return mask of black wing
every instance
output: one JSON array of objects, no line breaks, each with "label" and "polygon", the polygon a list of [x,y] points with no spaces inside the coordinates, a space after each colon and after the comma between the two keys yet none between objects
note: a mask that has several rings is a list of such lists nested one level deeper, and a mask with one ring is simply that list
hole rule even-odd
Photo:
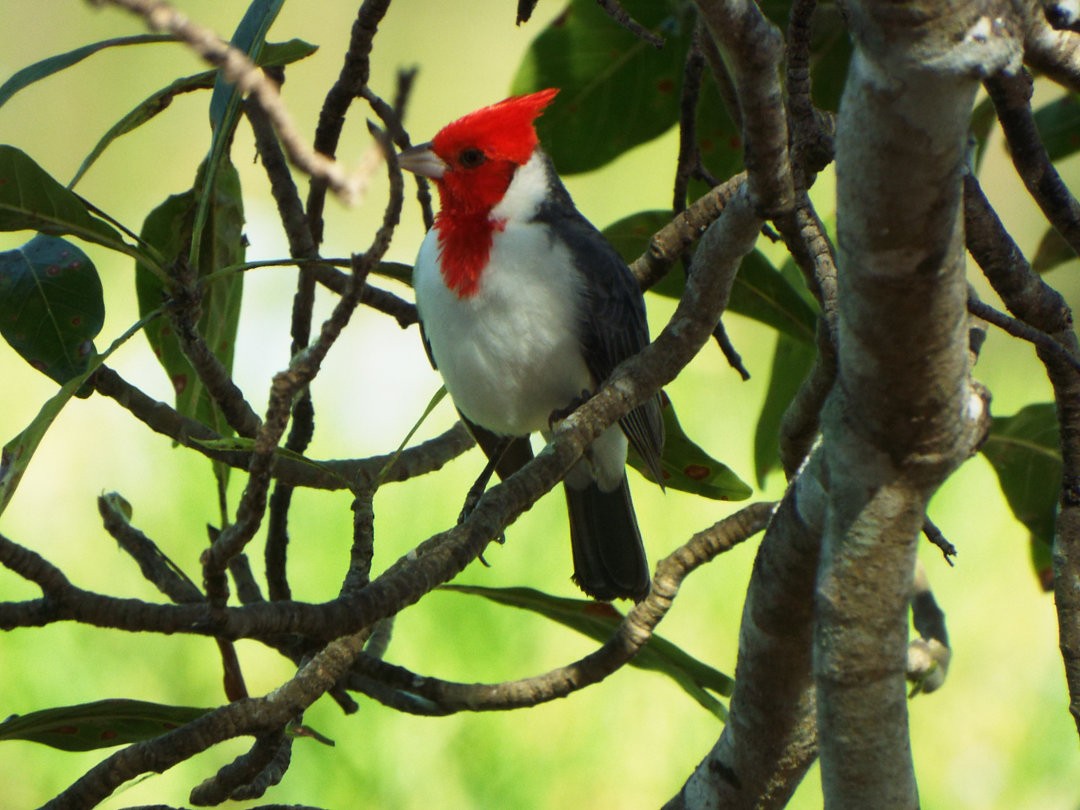
[{"label": "black wing", "polygon": [[[600,233],[575,207],[568,193],[549,164],[548,174],[553,203],[542,206],[535,219],[549,225],[570,250],[577,268],[585,278],[589,297],[588,318],[581,326],[582,346],[587,366],[595,379],[602,382],[609,377],[617,365],[637,353],[649,343],[644,301],[637,281],[622,258]],[[637,407],[620,420],[620,426],[634,448],[644,460],[656,482],[662,486],[661,456],[664,440],[664,431],[659,394]]]}]

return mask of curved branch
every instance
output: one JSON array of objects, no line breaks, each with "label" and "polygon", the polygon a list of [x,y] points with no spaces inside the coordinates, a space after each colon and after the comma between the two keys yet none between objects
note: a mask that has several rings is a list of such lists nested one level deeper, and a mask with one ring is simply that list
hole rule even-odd
[{"label": "curved branch", "polygon": [[629,611],[611,637],[602,647],[577,661],[534,677],[495,684],[471,684],[450,682],[422,676],[366,655],[357,660],[350,686],[402,711],[440,716],[460,711],[489,711],[530,707],[562,697],[602,680],[632,659],[647,642],[670,607],[683,580],[694,570],[765,528],[776,504],[760,501],[743,508],[709,528],[696,534],[684,545],[658,563],[649,595]]}]

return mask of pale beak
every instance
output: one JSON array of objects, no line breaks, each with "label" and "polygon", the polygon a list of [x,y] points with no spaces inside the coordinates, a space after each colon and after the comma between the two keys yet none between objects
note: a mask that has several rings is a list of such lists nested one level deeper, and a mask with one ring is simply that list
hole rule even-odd
[{"label": "pale beak", "polygon": [[398,159],[400,167],[417,175],[433,179],[440,179],[444,174],[448,165],[432,151],[431,143],[425,143],[408,148],[400,153]]}]

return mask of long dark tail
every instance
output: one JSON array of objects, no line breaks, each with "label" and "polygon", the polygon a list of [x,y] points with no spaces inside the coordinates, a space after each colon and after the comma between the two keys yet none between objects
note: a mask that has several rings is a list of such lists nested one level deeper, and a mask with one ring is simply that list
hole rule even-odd
[{"label": "long dark tail", "polygon": [[594,482],[582,490],[564,486],[567,500],[574,567],[574,581],[587,594],[597,599],[606,601],[618,598],[629,598],[639,602],[648,594],[651,577],[627,482],[625,475],[620,486],[610,493],[604,493]]}]

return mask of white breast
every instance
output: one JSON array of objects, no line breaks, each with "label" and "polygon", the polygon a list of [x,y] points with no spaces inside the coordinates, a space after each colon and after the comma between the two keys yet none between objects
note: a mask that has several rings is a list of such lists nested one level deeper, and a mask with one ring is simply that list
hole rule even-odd
[{"label": "white breast", "polygon": [[547,429],[552,412],[564,408],[595,385],[582,357],[579,341],[582,283],[565,246],[551,239],[545,226],[509,219],[504,230],[495,233],[489,262],[475,294],[461,299],[446,287],[439,269],[437,233],[433,230],[425,239],[414,270],[414,283],[418,309],[436,364],[457,407],[468,419],[499,434],[520,435]]}]

